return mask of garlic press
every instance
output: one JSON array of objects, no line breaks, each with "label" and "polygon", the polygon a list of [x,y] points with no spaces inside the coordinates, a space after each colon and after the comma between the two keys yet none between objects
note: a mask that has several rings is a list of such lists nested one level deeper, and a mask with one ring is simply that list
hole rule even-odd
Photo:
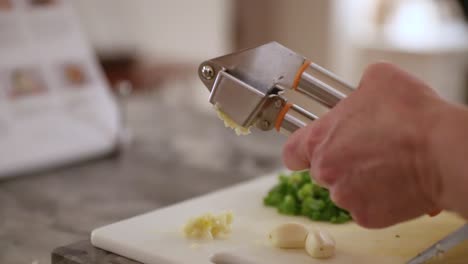
[{"label": "garlic press", "polygon": [[263,131],[275,129],[283,134],[287,135],[319,118],[333,107],[341,100],[353,92],[355,89],[335,75],[304,57],[276,42],[271,42],[266,44],[208,60],[200,64],[198,71],[199,77],[210,92],[209,102],[217,107],[239,125],[246,128],[254,126]]}]

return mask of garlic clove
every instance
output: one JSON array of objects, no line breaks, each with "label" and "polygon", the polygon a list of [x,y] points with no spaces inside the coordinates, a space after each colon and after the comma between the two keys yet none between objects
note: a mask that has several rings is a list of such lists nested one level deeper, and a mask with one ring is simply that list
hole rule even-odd
[{"label": "garlic clove", "polygon": [[314,229],[309,232],[306,238],[305,243],[305,249],[310,256],[314,258],[328,258],[334,256],[336,244],[333,238],[329,233],[324,230],[320,230]]},{"label": "garlic clove", "polygon": [[301,224],[295,223],[287,223],[278,226],[269,233],[269,239],[273,245],[273,246],[281,248],[304,248],[305,242],[308,232],[307,228]]}]

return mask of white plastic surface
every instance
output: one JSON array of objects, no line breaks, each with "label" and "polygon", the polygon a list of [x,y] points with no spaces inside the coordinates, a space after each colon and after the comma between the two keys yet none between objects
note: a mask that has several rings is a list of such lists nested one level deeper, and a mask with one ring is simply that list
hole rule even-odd
[{"label": "white plastic surface", "polygon": [[[352,223],[340,225],[317,223],[301,217],[288,217],[279,215],[276,210],[262,206],[262,196],[276,183],[276,176],[261,178],[198,198],[97,229],[92,232],[91,239],[93,245],[126,257],[148,264],[175,263],[209,263],[210,256],[215,253],[226,253],[221,255],[234,256],[246,263],[309,263],[345,264],[403,263],[445,235],[461,226],[464,222],[456,216],[446,213],[434,218],[425,217],[390,228],[379,230],[367,230],[359,227]],[[310,258],[303,250],[282,250],[271,247],[266,239],[267,234],[275,225],[289,221],[299,222],[312,226],[319,226],[328,230],[337,241],[337,252],[334,258],[325,261]],[[232,208],[234,212],[233,234],[229,239],[204,242],[189,240],[183,237],[180,228],[188,218],[210,211],[216,212]],[[447,254],[446,258],[432,263],[461,264],[468,259],[468,244],[464,244]]]}]

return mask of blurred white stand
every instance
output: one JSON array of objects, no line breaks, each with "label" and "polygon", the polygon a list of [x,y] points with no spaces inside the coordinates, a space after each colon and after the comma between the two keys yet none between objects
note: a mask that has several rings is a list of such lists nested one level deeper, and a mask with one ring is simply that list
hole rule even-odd
[{"label": "blurred white stand", "polygon": [[333,70],[356,85],[367,65],[379,61],[393,62],[426,82],[445,98],[455,102],[464,102],[466,97],[466,77],[468,70],[468,29],[462,21],[442,19],[432,1],[416,0],[403,1],[399,10],[388,25],[377,31],[370,22],[372,6],[372,1],[366,0],[347,1],[343,0],[334,0],[333,33]]},{"label": "blurred white stand", "polygon": [[468,71],[467,65],[468,57],[468,49],[464,48],[436,49],[421,51],[415,51],[393,46],[381,46],[370,43],[360,43],[356,45],[357,59],[354,65],[354,74],[360,77],[367,65],[379,61],[386,61],[394,63],[423,80],[439,93],[443,97],[449,101],[461,103],[465,102],[466,98],[466,75]]}]

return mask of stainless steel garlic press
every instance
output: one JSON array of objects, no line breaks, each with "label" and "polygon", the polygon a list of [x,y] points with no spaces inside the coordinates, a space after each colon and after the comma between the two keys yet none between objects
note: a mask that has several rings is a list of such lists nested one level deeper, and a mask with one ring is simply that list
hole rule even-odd
[{"label": "stainless steel garlic press", "polygon": [[238,124],[244,127],[254,126],[264,131],[275,129],[280,132],[287,135],[304,126],[321,116],[352,92],[355,89],[330,72],[300,55],[276,42],[271,42],[263,45],[205,61],[199,66],[198,73],[200,78],[210,92],[209,102],[216,106]]},{"label": "stainless steel garlic press", "polygon": [[[198,73],[200,78],[210,92],[209,102],[216,106],[238,124],[244,127],[255,126],[261,130],[266,131],[274,129],[287,135],[319,118],[355,90],[335,75],[304,57],[275,42],[271,42],[260,46],[205,61],[199,66]],[[468,224],[456,231],[437,243],[408,262],[409,263],[423,263],[441,252],[445,252],[461,242],[468,239]],[[215,257],[213,263],[232,263],[223,260],[217,261]],[[429,215],[433,216],[441,212],[437,210]]]}]

